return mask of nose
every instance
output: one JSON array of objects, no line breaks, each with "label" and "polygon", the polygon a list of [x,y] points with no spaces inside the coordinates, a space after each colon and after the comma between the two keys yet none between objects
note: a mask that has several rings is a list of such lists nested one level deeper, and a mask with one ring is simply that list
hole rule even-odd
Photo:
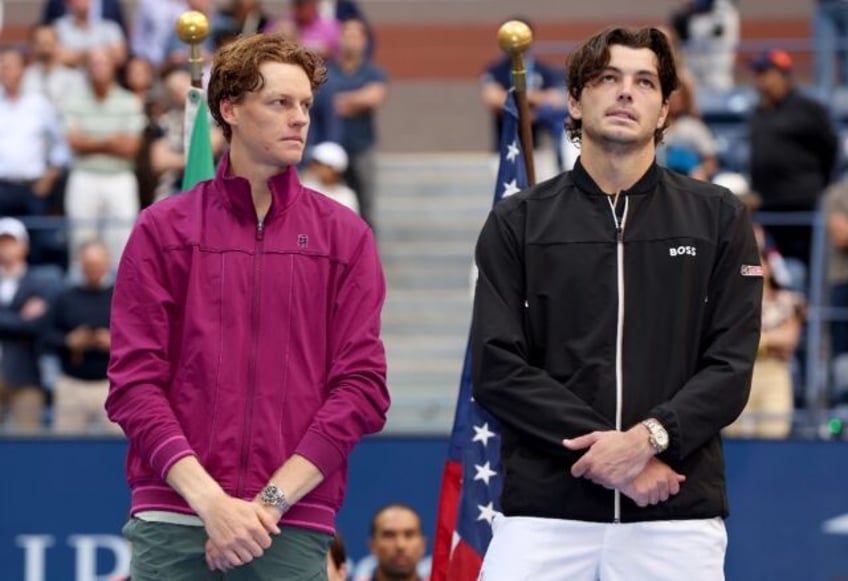
[{"label": "nose", "polygon": [[310,118],[309,115],[309,111],[304,108],[298,107],[294,109],[294,110],[290,120],[291,125],[298,127],[302,127],[308,123]]},{"label": "nose", "polygon": [[625,76],[622,80],[620,86],[619,93],[617,97],[619,101],[629,102],[632,101],[632,91],[634,84],[634,80],[628,76]]}]

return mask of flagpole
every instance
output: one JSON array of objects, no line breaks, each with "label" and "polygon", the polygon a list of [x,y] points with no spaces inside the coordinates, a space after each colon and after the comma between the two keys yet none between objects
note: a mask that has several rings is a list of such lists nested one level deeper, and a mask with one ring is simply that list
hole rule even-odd
[{"label": "flagpole", "polygon": [[512,75],[519,118],[519,132],[525,164],[528,186],[535,185],[535,173],[533,155],[534,150],[532,138],[530,110],[527,98],[526,75],[524,60],[524,53],[533,42],[532,31],[526,23],[516,20],[512,20],[503,24],[498,31],[498,43],[501,49],[512,57]]},{"label": "flagpole", "polygon": [[192,86],[198,89],[202,88],[203,64],[201,45],[207,37],[209,32],[209,25],[207,17],[199,11],[189,11],[184,13],[178,18],[176,26],[177,33],[180,39],[189,46],[190,51],[188,60]]}]

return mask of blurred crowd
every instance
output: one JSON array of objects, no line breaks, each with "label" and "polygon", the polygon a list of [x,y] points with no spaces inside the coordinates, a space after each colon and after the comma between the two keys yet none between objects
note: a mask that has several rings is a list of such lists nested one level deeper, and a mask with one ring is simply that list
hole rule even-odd
[{"label": "blurred crowd", "polygon": [[[48,0],[26,43],[0,48],[0,221],[0,430],[16,433],[36,432],[47,428],[63,434],[115,432],[102,410],[108,385],[109,319],[112,277],[137,215],[144,207],[180,191],[186,163],[185,108],[192,81],[188,67],[188,46],[179,39],[174,23],[189,9],[205,14],[211,26],[201,49],[206,78],[216,49],[240,35],[279,31],[325,57],[329,79],[316,91],[309,137],[301,170],[303,183],[353,209],[375,228],[373,212],[376,136],[375,115],[387,97],[387,76],[371,59],[376,46],[372,29],[355,0],[292,0],[281,15],[267,12],[259,0],[140,0],[128,16],[120,0]],[[221,130],[212,124],[212,150],[217,159],[227,147]]]},{"label": "blurred crowd", "polygon": [[[302,173],[304,184],[355,210],[376,230],[374,210],[377,138],[375,119],[388,95],[388,76],[373,60],[378,39],[356,0],[291,0],[282,14],[270,14],[259,0],[140,0],[130,15],[121,0],[48,0],[25,45],[0,47],[0,370],[0,426],[14,433],[52,428],[63,433],[112,430],[101,409],[106,386],[111,278],[139,210],[180,190],[185,162],[185,101],[192,82],[187,66],[188,48],[177,36],[174,24],[187,9],[205,13],[211,28],[201,50],[207,73],[216,49],[237,36],[276,30],[307,46],[326,58],[329,80],[316,91]],[[813,21],[813,83],[799,86],[793,55],[777,46],[745,59],[739,58],[740,14],[733,0],[688,0],[681,2],[663,26],[677,48],[682,86],[671,97],[668,126],[657,161],[676,171],[724,185],[739,196],[754,215],[767,280],[761,348],[749,410],[727,433],[743,436],[784,437],[792,431],[792,411],[807,403],[804,385],[806,307],[817,261],[823,262],[831,308],[824,310],[829,331],[826,406],[848,404],[848,158],[841,145],[848,137],[848,59],[848,1],[817,0]],[[569,168],[579,153],[563,134],[567,114],[565,76],[561,63],[551,64],[531,52],[526,57],[528,96],[540,166],[552,161],[541,177]],[[505,96],[511,84],[511,62],[505,57],[485,66],[480,83],[481,104],[491,115],[496,152]],[[812,222],[817,212],[826,215],[826,253],[814,253]],[[227,145],[220,130],[212,125],[213,154],[220,156]],[[753,84],[736,84],[735,76],[741,68]]]}]

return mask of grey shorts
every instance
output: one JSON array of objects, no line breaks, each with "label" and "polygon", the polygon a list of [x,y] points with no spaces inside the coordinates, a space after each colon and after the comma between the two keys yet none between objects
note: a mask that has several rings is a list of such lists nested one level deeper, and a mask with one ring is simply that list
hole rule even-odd
[{"label": "grey shorts", "polygon": [[205,560],[205,544],[208,538],[204,527],[142,521],[133,517],[124,527],[122,533],[132,543],[131,581],[221,581],[327,581],[326,555],[333,538],[329,535],[300,528],[282,527],[282,534],[272,537],[272,546],[260,557],[247,564],[227,572],[210,571]]}]

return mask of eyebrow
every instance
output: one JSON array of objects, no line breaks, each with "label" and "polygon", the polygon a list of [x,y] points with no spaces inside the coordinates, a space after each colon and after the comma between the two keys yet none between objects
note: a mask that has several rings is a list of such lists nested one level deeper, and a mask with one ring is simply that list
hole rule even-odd
[{"label": "eyebrow", "polygon": [[[645,69],[640,69],[635,72],[633,76],[648,76],[653,78],[658,79],[659,77],[658,73],[654,71]],[[624,74],[623,70],[617,67],[608,65],[599,71],[599,75],[605,72],[614,72],[620,74]]]}]

